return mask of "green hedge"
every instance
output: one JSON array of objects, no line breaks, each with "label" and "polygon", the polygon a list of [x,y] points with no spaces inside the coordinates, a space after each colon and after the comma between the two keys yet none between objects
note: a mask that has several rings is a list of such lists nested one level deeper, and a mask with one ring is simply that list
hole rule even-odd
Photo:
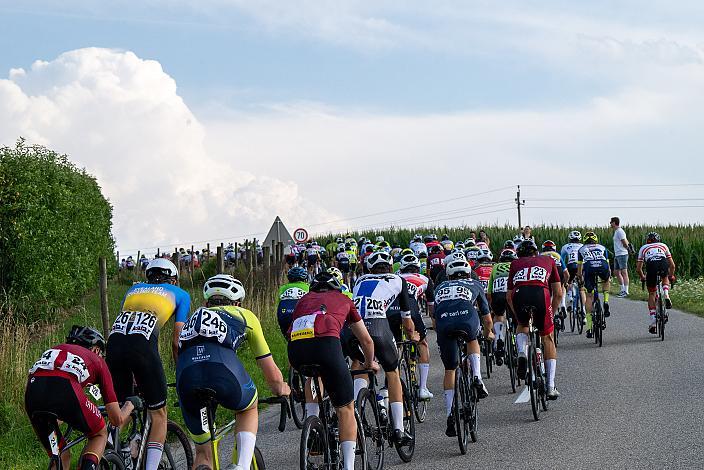
[{"label": "green hedge", "polygon": [[105,256],[111,261],[114,247],[111,231],[112,207],[103,196],[95,178],[71,163],[66,156],[39,145],[29,145],[21,138],[14,147],[0,147],[0,285],[5,292],[4,308],[31,321],[43,317],[49,309],[69,306],[89,288],[94,287],[98,280],[98,257]]}]

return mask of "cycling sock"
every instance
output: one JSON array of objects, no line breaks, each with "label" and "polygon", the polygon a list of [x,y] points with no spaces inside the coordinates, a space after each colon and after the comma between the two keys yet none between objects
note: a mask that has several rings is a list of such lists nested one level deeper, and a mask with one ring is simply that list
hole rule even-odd
[{"label": "cycling sock", "polygon": [[587,312],[586,317],[586,324],[587,330],[591,330],[592,328],[592,317],[590,312]]},{"label": "cycling sock", "polygon": [[563,308],[566,308],[566,295],[563,295],[561,299],[561,304],[559,305]]},{"label": "cycling sock", "polygon": [[556,359],[545,359],[545,363],[547,375],[547,384],[549,388],[553,388],[555,386],[554,383],[556,367]]},{"label": "cycling sock", "polygon": [[82,470],[99,470],[99,460],[97,455],[92,453],[87,452],[82,455],[80,464],[79,469]]},{"label": "cycling sock", "polygon": [[403,430],[403,419],[404,415],[403,408],[403,402],[391,402],[390,407],[393,421],[394,429]]},{"label": "cycling sock", "polygon": [[527,356],[526,345],[527,347],[527,334],[523,333],[518,333],[516,336],[516,343],[518,354],[521,355]]},{"label": "cycling sock", "polygon": [[254,452],[256,441],[256,435],[250,432],[243,431],[237,433],[235,437],[236,439],[237,454],[238,458],[237,465],[246,469],[250,468]]},{"label": "cycling sock", "polygon": [[452,408],[454,396],[454,389],[445,389],[444,392],[445,403],[447,416],[450,416],[452,412]]},{"label": "cycling sock", "polygon": [[664,285],[663,283],[663,287],[664,295],[665,297],[669,297],[669,293],[670,287],[669,285]]},{"label": "cycling sock", "polygon": [[164,444],[160,442],[148,442],[147,449],[147,453],[145,469],[148,470],[157,470],[160,462],[163,450]]},{"label": "cycling sock", "polygon": [[493,329],[495,334],[494,345],[496,347],[496,343],[499,339],[503,340],[503,332],[504,324],[501,322],[496,322],[498,323],[494,323],[494,325]]},{"label": "cycling sock", "polygon": [[472,371],[474,378],[478,378],[479,382],[482,382],[481,373],[481,355],[476,353],[471,353],[469,356]]},{"label": "cycling sock", "polygon": [[356,441],[341,441],[341,447],[343,458],[344,470],[354,470],[354,463],[356,448]]},{"label": "cycling sock", "polygon": [[365,388],[367,388],[368,384],[367,380],[363,378],[355,378],[353,383],[354,389],[354,399],[356,400],[358,396],[360,391]]},{"label": "cycling sock", "polygon": [[604,293],[604,302],[607,303],[609,302],[609,293],[610,292],[606,291]]},{"label": "cycling sock", "polygon": [[429,372],[430,364],[426,363],[420,363],[419,365],[420,375],[419,386],[422,390],[423,389],[427,388],[427,380]]},{"label": "cycling sock", "polygon": [[318,416],[319,414],[319,407],[318,403],[306,403],[305,406],[306,416]]}]

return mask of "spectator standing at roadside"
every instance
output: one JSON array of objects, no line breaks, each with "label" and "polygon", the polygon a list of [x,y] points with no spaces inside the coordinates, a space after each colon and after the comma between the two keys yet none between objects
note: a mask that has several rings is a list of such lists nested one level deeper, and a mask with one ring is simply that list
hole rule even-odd
[{"label": "spectator standing at roadside", "polygon": [[532,229],[530,226],[526,225],[522,230],[522,235],[524,240],[530,240],[535,241],[534,237],[532,235]]},{"label": "spectator standing at roadside", "polygon": [[487,247],[491,248],[490,247],[490,238],[489,238],[484,230],[480,230],[479,233],[479,240],[477,241],[481,241],[485,243],[486,243]]},{"label": "spectator standing at roadside", "polygon": [[613,237],[614,253],[614,272],[620,284],[620,291],[617,297],[626,297],[629,293],[629,284],[628,267],[629,243],[627,239],[625,231],[620,226],[620,221],[619,217],[612,217],[610,221],[610,226],[614,233]]}]

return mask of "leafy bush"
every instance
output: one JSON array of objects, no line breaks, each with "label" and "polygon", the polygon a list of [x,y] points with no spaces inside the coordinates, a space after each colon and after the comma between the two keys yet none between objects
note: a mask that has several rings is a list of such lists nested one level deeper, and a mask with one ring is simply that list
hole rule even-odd
[{"label": "leafy bush", "polygon": [[95,178],[71,163],[66,155],[61,155],[40,145],[27,145],[21,138],[14,147],[0,147],[0,285],[7,293],[15,313],[31,320],[41,317],[47,309],[68,306],[98,282],[98,257],[104,256],[111,261],[114,245],[111,230],[112,207],[103,196]]}]

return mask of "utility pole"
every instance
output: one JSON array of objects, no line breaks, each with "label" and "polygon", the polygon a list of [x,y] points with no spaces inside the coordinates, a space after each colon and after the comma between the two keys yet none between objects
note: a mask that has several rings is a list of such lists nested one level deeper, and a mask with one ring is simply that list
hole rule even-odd
[{"label": "utility pole", "polygon": [[518,225],[519,229],[522,229],[521,212],[521,206],[526,204],[524,198],[522,201],[521,196],[520,189],[520,185],[517,185],[517,194],[515,200],[515,201],[517,205]]}]

